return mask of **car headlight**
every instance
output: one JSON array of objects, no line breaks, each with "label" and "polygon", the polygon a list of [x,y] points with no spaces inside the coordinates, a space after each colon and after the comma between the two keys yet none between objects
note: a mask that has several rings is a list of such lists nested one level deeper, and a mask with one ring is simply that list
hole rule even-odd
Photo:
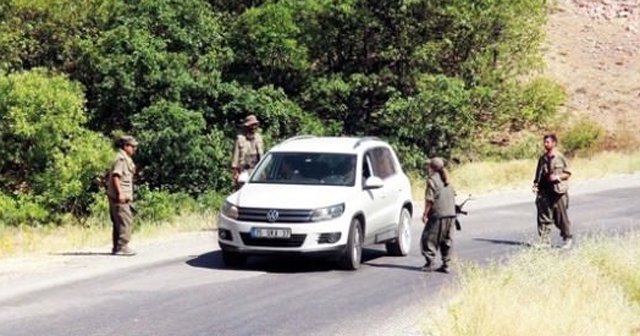
[{"label": "car headlight", "polygon": [[232,219],[237,219],[239,215],[238,212],[238,208],[233,204],[227,201],[226,200],[222,207],[221,211],[222,215]]},{"label": "car headlight", "polygon": [[345,206],[343,202],[342,204],[335,205],[323,208],[315,209],[312,214],[311,221],[319,221],[328,220],[339,217],[344,213]]}]

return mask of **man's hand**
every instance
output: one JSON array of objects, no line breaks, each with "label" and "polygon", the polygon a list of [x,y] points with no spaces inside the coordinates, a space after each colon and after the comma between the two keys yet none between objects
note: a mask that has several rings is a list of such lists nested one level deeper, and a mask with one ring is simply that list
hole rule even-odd
[{"label": "man's hand", "polygon": [[549,176],[549,180],[552,182],[559,182],[560,180],[560,176],[555,174],[550,174]]},{"label": "man's hand", "polygon": [[428,221],[428,219],[429,217],[427,212],[424,212],[422,217],[422,221],[425,225]]},{"label": "man's hand", "polygon": [[240,170],[234,168],[233,171],[233,181],[236,182],[237,182],[238,179],[240,174]]},{"label": "man's hand", "polygon": [[535,183],[532,187],[532,192],[535,194],[537,194],[539,190],[537,185]]},{"label": "man's hand", "polygon": [[122,194],[119,194],[118,199],[118,203],[123,204],[127,203],[128,202],[128,198]]}]

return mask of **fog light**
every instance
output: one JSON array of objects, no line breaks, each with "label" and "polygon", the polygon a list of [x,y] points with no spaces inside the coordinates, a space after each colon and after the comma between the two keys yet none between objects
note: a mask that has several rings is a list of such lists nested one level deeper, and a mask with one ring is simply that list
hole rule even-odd
[{"label": "fog light", "polygon": [[341,233],[339,232],[334,232],[330,233],[323,233],[319,236],[318,243],[322,244],[325,243],[331,244],[335,243],[339,241],[341,237]]},{"label": "fog light", "polygon": [[222,240],[233,240],[233,238],[230,230],[224,229],[218,229],[218,238]]}]

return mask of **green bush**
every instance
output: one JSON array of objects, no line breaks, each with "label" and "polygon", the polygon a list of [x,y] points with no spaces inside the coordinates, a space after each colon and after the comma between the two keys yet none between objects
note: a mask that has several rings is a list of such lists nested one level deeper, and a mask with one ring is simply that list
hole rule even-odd
[{"label": "green bush", "polygon": [[234,46],[235,56],[231,70],[240,79],[247,78],[247,82],[258,87],[271,84],[284,88],[288,92],[298,92],[304,83],[305,73],[309,67],[307,59],[307,49],[299,40],[300,30],[295,21],[293,9],[277,3],[269,3],[262,6],[249,9],[238,16],[235,22],[230,39]]},{"label": "green bush", "polygon": [[199,196],[198,201],[200,212],[203,213],[217,212],[221,207],[225,200],[225,195],[218,192],[212,191],[208,191]]},{"label": "green bush", "polygon": [[[398,148],[402,156],[406,159],[419,153],[428,156],[450,156],[451,152],[471,133],[474,121],[469,109],[470,94],[461,80],[440,76],[426,76],[421,83],[422,91],[417,97],[403,98],[397,98],[390,100],[383,115],[385,126],[390,129],[390,137],[402,144],[411,143],[411,145]],[[409,168],[418,170],[422,169],[422,162],[415,158],[408,162]]]},{"label": "green bush", "polygon": [[93,185],[94,178],[103,172],[109,159],[110,151],[106,139],[83,128],[86,118],[83,105],[84,98],[80,87],[63,76],[53,74],[40,69],[30,71],[0,76],[0,113],[3,117],[0,121],[0,164],[3,168],[0,187],[5,193],[17,195],[17,201],[23,196],[30,200],[21,207],[28,210],[32,201],[38,205],[36,217],[41,217],[40,208],[45,208],[53,218],[57,213],[70,212],[78,216],[86,215],[93,193],[97,190]]},{"label": "green bush", "polygon": [[108,133],[115,129],[130,130],[130,117],[161,100],[182,103],[185,108],[192,108],[193,99],[206,100],[216,93],[210,91],[210,86],[216,86],[222,66],[231,60],[232,52],[224,44],[220,19],[210,8],[205,0],[152,0],[132,1],[116,0],[109,3],[105,14],[100,20],[96,20],[95,34],[82,34],[73,45],[72,52],[76,55],[71,73],[73,78],[83,83],[87,89],[88,105],[92,118],[92,127]]},{"label": "green bush", "polygon": [[135,134],[140,144],[136,160],[137,164],[142,168],[140,172],[141,180],[152,188],[165,188],[169,191],[185,191],[195,195],[207,189],[224,186],[223,175],[219,174],[218,160],[224,157],[224,152],[231,152],[231,145],[221,146],[216,143],[210,143],[207,138],[207,127],[202,113],[185,109],[178,104],[165,101],[160,101],[135,116],[132,120]]},{"label": "green bush", "polygon": [[152,191],[145,187],[137,189],[136,195],[137,197],[135,204],[137,212],[135,219],[141,222],[146,222],[158,224],[169,222],[181,215],[193,213],[205,213],[217,210],[221,204],[223,197],[219,194],[210,191],[202,194],[198,200],[185,193],[172,193],[162,190],[156,191]]},{"label": "green bush", "polygon": [[16,198],[0,193],[0,224],[12,226],[28,225],[35,226],[48,223],[48,219],[50,215],[48,211],[40,205],[36,203],[33,199],[27,196],[20,196]]},{"label": "green bush", "polygon": [[137,193],[137,198],[135,202],[135,206],[137,211],[135,218],[137,221],[144,222],[149,222],[158,224],[174,219],[177,214],[177,207],[172,196],[172,194],[166,191],[151,191],[145,188],[140,188]]},{"label": "green bush", "polygon": [[566,154],[570,156],[578,154],[590,154],[601,146],[605,136],[606,132],[602,126],[590,120],[581,120],[564,133],[559,140]]},{"label": "green bush", "polygon": [[513,121],[516,124],[522,124],[522,126],[537,125],[548,125],[561,105],[565,103],[567,96],[563,88],[558,84],[547,78],[536,78],[526,84],[522,92],[522,96],[520,100],[520,112]]}]

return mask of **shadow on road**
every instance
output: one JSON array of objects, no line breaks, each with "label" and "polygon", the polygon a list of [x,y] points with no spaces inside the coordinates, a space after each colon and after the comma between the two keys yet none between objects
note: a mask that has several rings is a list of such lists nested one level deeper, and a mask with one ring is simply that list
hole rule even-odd
[{"label": "shadow on road", "polygon": [[[222,252],[218,250],[199,255],[185,262],[191,267],[221,270],[254,271],[261,271],[271,273],[304,273],[319,272],[338,271],[340,270],[336,263],[335,259],[310,256],[252,256],[248,258],[245,266],[237,268],[227,267],[222,260]],[[372,249],[364,249],[362,259],[363,263],[379,258],[386,255],[384,252]]]},{"label": "shadow on road", "polygon": [[413,271],[417,271],[423,273],[425,272],[421,270],[422,265],[413,266],[405,265],[392,264],[380,263],[367,263],[366,265],[371,267],[378,268],[402,269],[405,270]]},{"label": "shadow on road", "polygon": [[510,240],[495,239],[479,238],[474,238],[473,240],[475,241],[488,242],[488,243],[504,245],[516,246],[531,247],[531,244],[527,242]]},{"label": "shadow on road", "polygon": [[62,256],[112,256],[112,253],[108,252],[64,252],[62,253],[51,253],[51,255]]}]

